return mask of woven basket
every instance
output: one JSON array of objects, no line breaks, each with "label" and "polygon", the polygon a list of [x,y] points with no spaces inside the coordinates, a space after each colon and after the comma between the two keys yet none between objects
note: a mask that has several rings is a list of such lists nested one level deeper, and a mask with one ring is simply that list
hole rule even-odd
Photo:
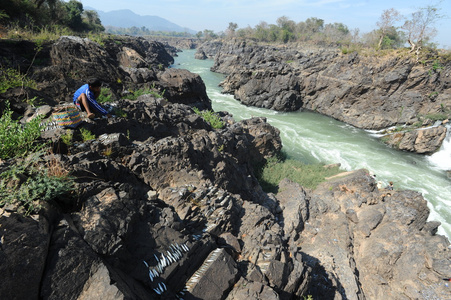
[{"label": "woven basket", "polygon": [[74,106],[65,106],[65,107],[58,109],[52,113],[52,115],[54,122],[56,122],[57,126],[61,127],[70,128],[75,128],[82,123],[82,119],[79,110]]}]

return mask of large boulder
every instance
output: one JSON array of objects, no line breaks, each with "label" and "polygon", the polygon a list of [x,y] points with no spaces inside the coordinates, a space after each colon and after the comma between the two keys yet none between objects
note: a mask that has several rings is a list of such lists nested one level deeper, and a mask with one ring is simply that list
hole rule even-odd
[{"label": "large boulder", "polygon": [[429,154],[434,152],[440,149],[441,145],[447,134],[447,128],[444,126],[438,126],[432,128],[420,129],[412,131],[404,131],[393,133],[388,135],[384,138],[387,144],[398,149],[423,154]]}]

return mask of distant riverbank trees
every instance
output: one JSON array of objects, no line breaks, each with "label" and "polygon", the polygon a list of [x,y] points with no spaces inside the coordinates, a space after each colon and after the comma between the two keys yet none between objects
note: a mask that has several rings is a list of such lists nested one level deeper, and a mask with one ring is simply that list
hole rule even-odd
[{"label": "distant riverbank trees", "polygon": [[357,44],[363,47],[374,48],[378,50],[403,48],[409,43],[412,52],[424,46],[435,48],[437,46],[431,43],[432,38],[436,35],[435,23],[446,16],[440,14],[440,5],[443,1],[439,1],[436,5],[431,5],[422,8],[408,16],[403,16],[393,8],[384,10],[381,16],[376,24],[377,28],[370,32],[361,34],[359,29],[349,29],[348,26],[342,23],[332,23],[326,24],[324,20],[318,18],[312,17],[297,23],[285,16],[279,17],[275,24],[269,24],[263,20],[253,28],[249,26],[237,29],[237,23],[230,23],[222,37],[227,38],[236,37],[252,39],[259,42],[276,42],[280,43],[297,42],[308,42],[316,44],[321,44],[342,46],[346,45]]},{"label": "distant riverbank trees", "polygon": [[282,43],[295,42],[302,42],[309,41],[319,43],[328,43],[339,44],[352,42],[355,32],[351,31],[345,24],[341,23],[325,24],[324,20],[316,18],[309,18],[305,21],[297,23],[284,16],[277,18],[277,24],[269,24],[266,22],[262,21],[253,28],[250,26],[236,30],[234,36],[244,38],[248,38],[262,42],[278,42]]}]

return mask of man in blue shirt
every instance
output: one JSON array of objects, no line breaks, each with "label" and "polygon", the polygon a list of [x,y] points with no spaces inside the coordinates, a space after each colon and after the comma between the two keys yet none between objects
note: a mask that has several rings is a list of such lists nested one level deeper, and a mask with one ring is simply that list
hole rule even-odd
[{"label": "man in blue shirt", "polygon": [[101,81],[95,78],[90,79],[88,83],[82,86],[74,93],[73,100],[74,104],[82,111],[86,111],[87,115],[90,119],[94,118],[96,112],[106,116],[110,117],[110,115],[101,105],[97,103],[96,98],[100,95],[101,85]]}]

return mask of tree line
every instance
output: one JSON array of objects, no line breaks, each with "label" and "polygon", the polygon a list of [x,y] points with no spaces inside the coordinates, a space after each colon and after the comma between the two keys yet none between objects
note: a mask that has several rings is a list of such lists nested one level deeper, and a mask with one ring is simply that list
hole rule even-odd
[{"label": "tree line", "polygon": [[411,51],[418,50],[425,46],[436,48],[436,45],[431,42],[437,32],[435,26],[437,21],[446,17],[439,12],[441,11],[440,4],[444,1],[440,1],[435,5],[430,5],[422,8],[408,16],[404,16],[398,11],[392,8],[384,10],[376,24],[377,28],[370,32],[361,34],[359,29],[349,29],[348,26],[342,23],[331,23],[327,24],[321,19],[313,17],[297,23],[285,16],[279,17],[274,25],[262,21],[254,27],[239,28],[236,23],[230,22],[228,27],[224,32],[217,35],[208,30],[198,33],[197,36],[207,39],[215,38],[219,36],[227,38],[234,37],[238,37],[251,39],[262,42],[279,42],[283,43],[294,42],[309,42],[318,44],[339,45],[359,44],[363,46],[379,49],[394,49],[403,47],[407,44],[411,46]]},{"label": "tree line", "polygon": [[9,0],[7,1],[0,1],[0,22],[3,26],[12,27],[25,28],[38,31],[45,27],[62,27],[67,28],[76,32],[101,32],[105,30],[96,11],[92,10],[84,10],[82,2],[71,0],[67,2],[60,0]]}]

